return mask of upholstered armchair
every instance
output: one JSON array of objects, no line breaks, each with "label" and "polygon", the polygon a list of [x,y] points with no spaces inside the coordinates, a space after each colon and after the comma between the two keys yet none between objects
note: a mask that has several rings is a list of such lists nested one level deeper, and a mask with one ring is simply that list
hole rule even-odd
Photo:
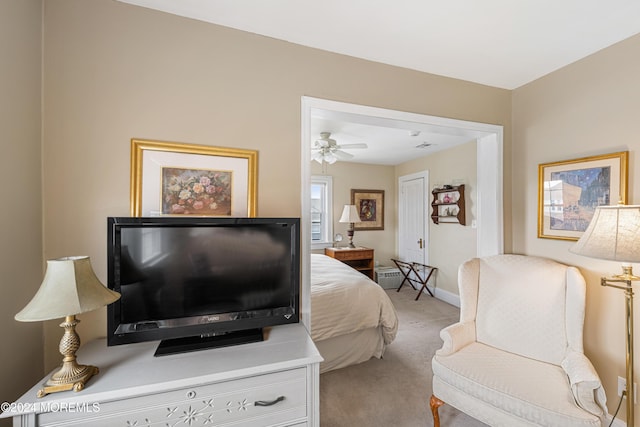
[{"label": "upholstered armchair", "polygon": [[433,375],[433,394],[430,402],[435,427],[439,427],[438,407],[446,403],[489,425],[496,426],[601,426],[606,412],[606,398],[597,373],[583,352],[583,325],[585,309],[585,280],[577,269],[543,258],[519,255],[497,255],[468,261],[459,267],[458,278],[461,305],[460,321],[442,330],[441,335],[444,343],[432,359]]}]

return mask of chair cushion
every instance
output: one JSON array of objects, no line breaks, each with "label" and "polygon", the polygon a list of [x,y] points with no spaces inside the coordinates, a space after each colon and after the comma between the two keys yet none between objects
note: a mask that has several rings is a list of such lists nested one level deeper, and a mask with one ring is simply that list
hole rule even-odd
[{"label": "chair cushion", "polygon": [[[492,406],[498,411],[505,412],[534,424],[546,426],[601,426],[600,418],[579,408],[575,403],[566,374],[560,366],[527,358],[516,354],[503,351],[484,344],[475,342],[448,356],[437,355],[432,359],[433,374],[446,384]],[[442,399],[446,402],[446,396],[437,396]]]}]

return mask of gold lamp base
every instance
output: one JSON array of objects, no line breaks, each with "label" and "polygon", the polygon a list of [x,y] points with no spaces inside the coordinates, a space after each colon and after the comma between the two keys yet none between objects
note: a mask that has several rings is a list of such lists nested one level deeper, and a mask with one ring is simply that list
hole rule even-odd
[{"label": "gold lamp base", "polygon": [[[602,277],[600,285],[625,290],[626,337],[626,389],[623,393],[627,400],[626,422],[629,427],[634,426],[634,410],[635,394],[633,385],[634,383],[634,335],[633,326],[634,322],[633,315],[633,298],[634,294],[631,282],[640,280],[640,277],[634,275],[631,266],[624,265],[622,274],[614,276],[611,278]],[[619,286],[617,283],[623,283]]]},{"label": "gold lamp base", "polygon": [[77,363],[75,353],[80,348],[80,339],[74,328],[79,322],[74,315],[66,316],[64,322],[59,325],[66,330],[60,342],[59,349],[60,353],[64,356],[62,367],[51,376],[42,389],[38,390],[37,397],[40,398],[48,394],[56,392],[72,390],[78,392],[82,390],[89,379],[94,375],[98,374],[99,370],[97,367],[89,365],[81,365]]}]

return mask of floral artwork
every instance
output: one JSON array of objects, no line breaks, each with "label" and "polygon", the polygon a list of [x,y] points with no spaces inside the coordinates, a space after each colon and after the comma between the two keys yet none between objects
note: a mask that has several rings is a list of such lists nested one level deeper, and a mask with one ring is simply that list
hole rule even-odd
[{"label": "floral artwork", "polygon": [[199,169],[187,169],[172,167],[162,167],[162,213],[172,215],[201,215],[230,216],[232,203],[232,171],[226,171]]},{"label": "floral artwork", "polygon": [[132,217],[150,217],[166,215],[218,216],[237,217],[255,217],[257,213],[257,187],[258,181],[257,168],[258,152],[254,150],[162,141],[131,139],[131,176],[130,211]]}]

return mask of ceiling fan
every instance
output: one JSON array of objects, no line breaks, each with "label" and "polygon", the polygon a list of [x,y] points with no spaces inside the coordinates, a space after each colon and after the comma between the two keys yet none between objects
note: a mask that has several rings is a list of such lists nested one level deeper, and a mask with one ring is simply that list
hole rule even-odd
[{"label": "ceiling fan", "polygon": [[312,147],[312,159],[322,164],[324,162],[331,164],[335,163],[338,160],[348,160],[354,157],[352,154],[342,151],[342,149],[359,149],[368,147],[366,143],[344,144],[338,145],[335,139],[330,138],[331,134],[330,132],[321,132],[319,139],[315,141]]}]

